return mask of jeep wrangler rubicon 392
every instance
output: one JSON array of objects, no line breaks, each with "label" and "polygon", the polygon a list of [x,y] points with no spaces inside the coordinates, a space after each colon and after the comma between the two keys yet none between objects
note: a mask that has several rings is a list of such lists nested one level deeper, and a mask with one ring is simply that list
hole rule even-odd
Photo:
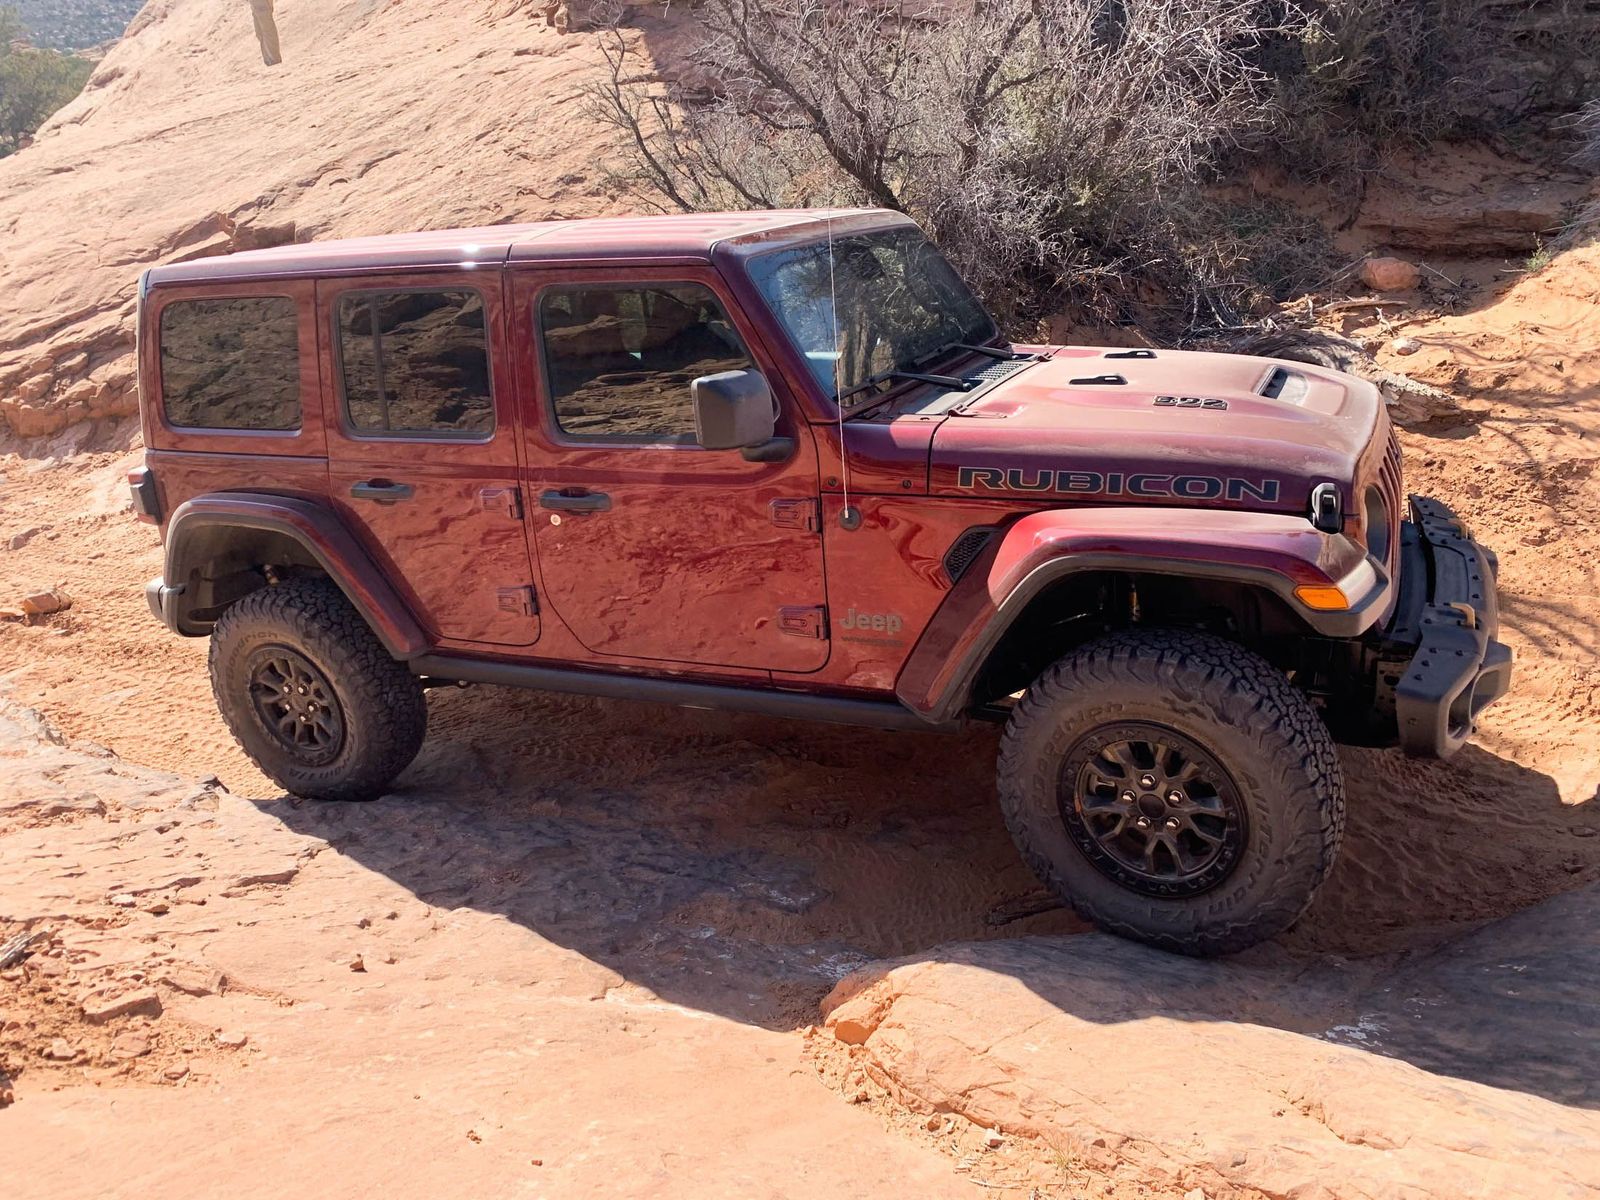
[{"label": "jeep wrangler rubicon 392", "polygon": [[138,353],[145,464],[129,476],[137,514],[162,529],[165,572],[147,587],[151,610],[176,633],[210,637],[210,675],[223,718],[262,771],[293,794],[336,801],[377,797],[418,753],[431,683],[493,683],[907,730],[951,730],[974,718],[1006,721],[998,771],[1002,813],[1025,859],[1060,896],[1105,929],[1189,954],[1229,953],[1283,930],[1304,910],[1337,854],[1345,807],[1336,740],[1447,756],[1509,682],[1511,655],[1498,640],[1494,558],[1443,504],[1402,492],[1400,454],[1381,399],[1370,384],[1321,367],[1232,355],[1012,344],[912,221],[889,212],[840,209],[558,222],[300,245],[157,267],[141,278]]}]

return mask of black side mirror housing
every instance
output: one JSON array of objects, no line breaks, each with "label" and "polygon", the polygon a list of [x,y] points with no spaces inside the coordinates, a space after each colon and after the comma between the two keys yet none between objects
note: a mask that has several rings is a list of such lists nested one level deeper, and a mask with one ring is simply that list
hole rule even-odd
[{"label": "black side mirror housing", "polygon": [[770,386],[759,372],[752,370],[734,370],[698,377],[691,382],[691,391],[697,442],[701,447],[714,450],[743,449],[767,442],[773,438],[776,426],[776,403]]}]

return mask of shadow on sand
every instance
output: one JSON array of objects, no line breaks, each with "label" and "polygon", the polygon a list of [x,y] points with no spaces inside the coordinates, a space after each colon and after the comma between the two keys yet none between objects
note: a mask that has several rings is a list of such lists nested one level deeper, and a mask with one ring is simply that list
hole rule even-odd
[{"label": "shadow on sand", "polygon": [[[1083,932],[1083,923],[1047,902],[1013,850],[997,813],[992,778],[996,734],[897,735],[481,688],[432,694],[434,734],[395,794],[371,805],[338,807],[282,798],[265,806],[298,832],[317,836],[436,907],[496,912],[677,1004],[780,1030],[814,1023],[819,1000],[842,975],[880,957],[961,955],[960,942]],[[1550,779],[1472,746],[1450,763],[1421,763],[1378,752],[1347,752],[1351,815],[1342,861],[1309,914],[1284,938],[1226,962],[1196,962],[1101,937],[1084,940],[1085,963],[1119,964],[1085,990],[1081,970],[1023,981],[1059,1007],[1090,1019],[1129,1020],[1154,1013],[1199,1021],[1256,1021],[1406,1059],[1428,1070],[1600,1108],[1600,890],[1587,888],[1515,917],[1511,914],[1600,877],[1600,838],[1583,836],[1600,817],[1590,806],[1563,807]],[[1104,1003],[1107,986],[1126,992],[1120,1003]]]}]

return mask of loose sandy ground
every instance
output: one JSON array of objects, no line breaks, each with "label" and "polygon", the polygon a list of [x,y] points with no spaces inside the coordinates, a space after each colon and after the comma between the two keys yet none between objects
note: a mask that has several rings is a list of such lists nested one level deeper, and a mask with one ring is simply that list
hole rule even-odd
[{"label": "loose sandy ground", "polygon": [[[560,37],[524,2],[278,0],[286,67],[262,69],[237,0],[153,0],[132,35],[34,147],[0,165],[0,416],[50,438],[0,441],[0,605],[46,585],[72,595],[71,611],[0,631],[0,932],[45,931],[31,958],[0,974],[0,1146],[15,1147],[5,1186],[18,1197],[282,1195],[1093,1196],[1493,1197],[1600,1194],[1594,1159],[1600,976],[1593,921],[1600,854],[1600,248],[1574,251],[1520,281],[1513,262],[1475,262],[1462,297],[1399,311],[1344,310],[1337,327],[1356,337],[1414,336],[1421,352],[1384,362],[1444,391],[1400,405],[1409,486],[1452,502],[1501,555],[1504,633],[1519,655],[1515,690],[1449,764],[1346,750],[1350,813],[1343,859],[1306,919],[1277,942],[1221,965],[1184,964],[1090,934],[1044,898],[1010,845],[994,807],[992,730],[947,737],[901,736],[483,689],[432,692],[430,742],[387,800],[353,809],[298,804],[269,787],[227,737],[209,696],[202,643],[171,638],[150,621],[139,586],[160,569],[155,534],[128,517],[123,471],[138,458],[130,412],[132,281],[143,264],[235,245],[229,227],[325,236],[631,208],[604,173],[575,97],[597,61],[593,36]],[[1475,160],[1391,181],[1351,237],[1484,204]],[[1549,216],[1548,170],[1527,162],[1491,196],[1493,210]],[[633,36],[668,61],[677,10]],[[143,1007],[92,1025],[83,1011],[148,988]]]}]

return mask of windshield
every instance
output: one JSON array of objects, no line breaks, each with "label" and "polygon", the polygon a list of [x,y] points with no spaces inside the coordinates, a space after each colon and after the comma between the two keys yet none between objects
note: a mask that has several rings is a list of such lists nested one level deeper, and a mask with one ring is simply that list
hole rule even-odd
[{"label": "windshield", "polygon": [[[928,366],[935,353],[959,343],[984,344],[996,337],[996,324],[939,251],[916,228],[906,227],[833,238],[831,280],[828,241],[810,243],[761,256],[750,262],[751,276],[771,309],[802,353],[825,394],[834,399],[844,393],[846,408],[869,401],[876,393],[871,387],[848,395],[876,376]],[[837,345],[836,340],[832,297],[837,296]]]}]

